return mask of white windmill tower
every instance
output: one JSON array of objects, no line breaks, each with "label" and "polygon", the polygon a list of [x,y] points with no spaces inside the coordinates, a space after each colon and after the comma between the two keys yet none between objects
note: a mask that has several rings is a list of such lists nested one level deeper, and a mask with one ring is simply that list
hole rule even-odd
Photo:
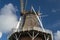
[{"label": "white windmill tower", "polygon": [[[53,40],[52,35],[51,33],[47,33],[44,28],[40,19],[37,12],[35,11],[33,5],[30,11],[26,11],[24,8],[24,4],[23,0],[20,0],[21,4],[21,14],[22,14],[20,18],[16,28],[14,29],[12,34],[10,35],[9,40]],[[26,1],[25,8],[27,4],[27,0]]]}]

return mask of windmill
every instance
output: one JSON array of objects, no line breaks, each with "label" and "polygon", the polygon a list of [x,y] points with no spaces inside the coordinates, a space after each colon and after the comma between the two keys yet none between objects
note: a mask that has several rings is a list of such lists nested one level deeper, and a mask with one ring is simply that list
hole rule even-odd
[{"label": "windmill", "polygon": [[[50,33],[46,32],[41,21],[41,17],[40,19],[38,15],[39,13],[40,12],[37,13],[34,8],[33,6],[32,6],[30,11],[26,11],[27,0],[26,0],[25,7],[24,4],[23,0],[20,0],[21,4],[21,16],[18,23],[16,28],[14,30],[13,28],[13,33],[9,36],[9,40],[53,40],[52,35],[52,33]],[[25,8],[25,9],[24,10],[24,8]]]}]

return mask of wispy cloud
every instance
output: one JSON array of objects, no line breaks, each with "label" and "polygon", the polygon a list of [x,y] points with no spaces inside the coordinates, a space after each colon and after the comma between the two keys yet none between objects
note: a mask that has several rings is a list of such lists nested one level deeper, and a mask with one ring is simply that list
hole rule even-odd
[{"label": "wispy cloud", "polygon": [[53,14],[54,13],[58,11],[56,9],[52,9]]},{"label": "wispy cloud", "polygon": [[55,13],[56,12],[60,12],[60,8],[56,8],[58,9],[52,9],[51,12]]},{"label": "wispy cloud", "polygon": [[60,27],[60,20],[57,20],[53,25],[52,23],[52,27]]},{"label": "wispy cloud", "polygon": [[13,5],[13,4],[10,3],[4,6],[4,7],[0,9],[0,31],[5,32],[9,31],[14,27],[16,27],[17,21],[17,16],[15,15],[16,11],[16,9]]},{"label": "wispy cloud", "polygon": [[49,2],[56,2],[58,0],[46,0]]},{"label": "wispy cloud", "polygon": [[2,36],[2,32],[0,32],[0,39]]},{"label": "wispy cloud", "polygon": [[60,40],[60,31],[57,31],[54,35],[55,40]]}]

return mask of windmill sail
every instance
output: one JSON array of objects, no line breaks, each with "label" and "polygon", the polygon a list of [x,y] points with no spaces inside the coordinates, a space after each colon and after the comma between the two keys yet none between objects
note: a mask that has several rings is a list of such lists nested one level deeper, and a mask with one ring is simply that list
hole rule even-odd
[{"label": "windmill sail", "polygon": [[22,13],[24,9],[24,5],[23,0],[20,0],[21,4],[21,11]]}]

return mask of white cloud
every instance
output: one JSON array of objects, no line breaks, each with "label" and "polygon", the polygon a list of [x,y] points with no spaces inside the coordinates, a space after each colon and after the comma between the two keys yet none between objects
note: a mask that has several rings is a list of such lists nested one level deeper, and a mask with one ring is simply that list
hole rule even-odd
[{"label": "white cloud", "polygon": [[57,12],[57,10],[53,9],[52,10],[53,13]]},{"label": "white cloud", "polygon": [[14,4],[8,3],[10,4],[6,5],[2,8],[1,7],[0,14],[0,31],[5,32],[9,31],[14,27],[16,27],[17,21],[17,16],[13,13],[16,13],[16,8],[12,5]]},{"label": "white cloud", "polygon": [[58,32],[54,34],[54,39],[56,40],[60,40],[60,31],[56,31]]},{"label": "white cloud", "polygon": [[46,29],[44,30],[48,33],[52,33],[52,31],[48,29]]},{"label": "white cloud", "polygon": [[2,36],[2,32],[0,32],[0,39]]}]

